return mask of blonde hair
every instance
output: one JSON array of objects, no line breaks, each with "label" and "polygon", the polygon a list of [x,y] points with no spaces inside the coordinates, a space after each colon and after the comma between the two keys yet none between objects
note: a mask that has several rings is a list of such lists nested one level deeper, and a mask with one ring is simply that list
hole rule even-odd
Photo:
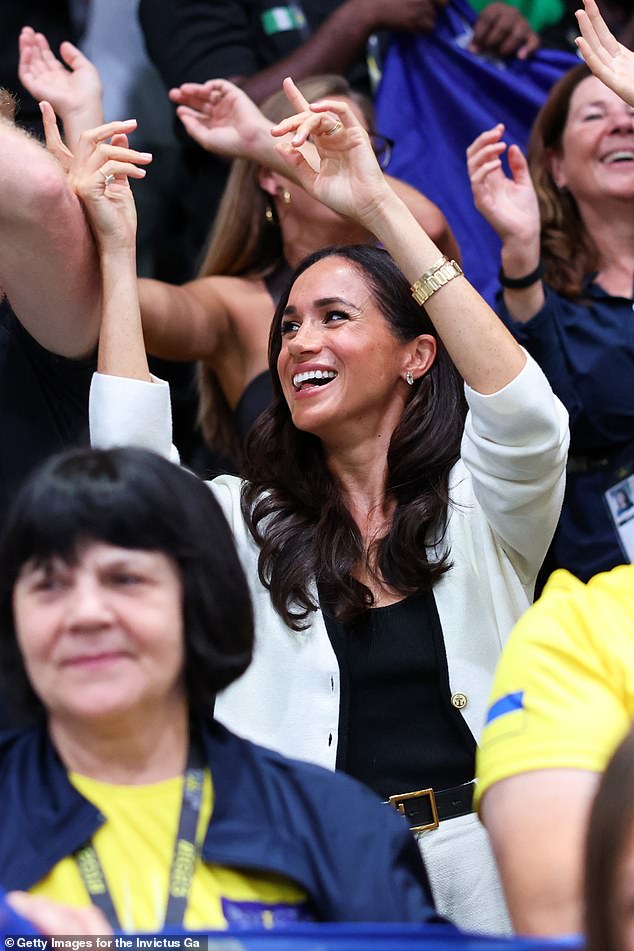
[{"label": "blonde hair", "polygon": [[[269,196],[260,187],[258,179],[261,166],[245,159],[236,159],[233,163],[210,235],[205,255],[198,276],[224,275],[254,278],[263,278],[274,272],[284,261],[282,239]],[[242,454],[233,423],[233,415],[214,370],[201,361],[198,366],[198,383],[199,401],[198,420],[207,444],[239,464]],[[310,102],[329,96],[345,96],[354,100],[361,108],[368,123],[372,126],[372,106],[368,99],[353,91],[345,78],[335,74],[325,74],[300,80],[296,85]],[[267,99],[261,106],[262,113],[274,124],[290,116],[294,111],[284,93],[280,91]],[[267,208],[273,216],[273,220],[267,220]]]}]

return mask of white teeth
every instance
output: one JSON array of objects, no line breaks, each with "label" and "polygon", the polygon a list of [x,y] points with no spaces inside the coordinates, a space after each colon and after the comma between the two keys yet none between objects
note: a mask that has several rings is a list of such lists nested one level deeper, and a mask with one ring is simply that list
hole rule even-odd
[{"label": "white teeth", "polygon": [[316,380],[327,379],[334,379],[337,375],[336,371],[326,370],[313,370],[300,373],[294,375],[292,381],[295,388],[299,388],[302,384]]},{"label": "white teeth", "polygon": [[616,151],[604,157],[604,163],[612,163],[620,161],[630,161],[634,160],[634,152],[627,150],[623,150],[619,151]]}]

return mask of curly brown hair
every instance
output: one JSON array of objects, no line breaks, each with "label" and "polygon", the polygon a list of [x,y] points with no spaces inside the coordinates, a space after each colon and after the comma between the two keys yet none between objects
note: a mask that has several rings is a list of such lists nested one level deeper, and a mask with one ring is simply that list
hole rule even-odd
[{"label": "curly brown hair", "polygon": [[533,125],[528,150],[528,163],[538,198],[541,218],[541,246],[547,283],[558,293],[567,298],[577,299],[581,296],[584,278],[598,267],[598,250],[581,217],[576,201],[567,189],[559,189],[553,178],[550,159],[554,153],[561,152],[563,135],[567,121],[572,93],[581,82],[592,75],[587,66],[580,64],[569,71],[554,85],[546,102],[539,112]]}]

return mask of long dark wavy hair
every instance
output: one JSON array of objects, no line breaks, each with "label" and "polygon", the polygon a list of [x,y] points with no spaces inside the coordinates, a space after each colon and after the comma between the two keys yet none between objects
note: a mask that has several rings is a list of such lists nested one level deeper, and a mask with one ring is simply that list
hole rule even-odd
[{"label": "long dark wavy hair", "polygon": [[542,256],[545,266],[545,278],[549,285],[560,294],[571,299],[577,299],[581,296],[584,278],[598,267],[598,250],[581,217],[576,201],[570,192],[557,186],[552,175],[550,158],[555,153],[561,152],[563,135],[567,121],[571,98],[578,85],[592,74],[584,63],[574,67],[554,85],[545,104],[538,113],[532,128],[528,151],[528,163],[538,198],[541,220],[541,242]]},{"label": "long dark wavy hair", "polygon": [[[373,605],[371,589],[354,578],[361,565],[404,596],[431,586],[450,568],[449,551],[430,561],[428,546],[443,540],[448,506],[448,474],[458,458],[466,413],[462,381],[424,310],[414,303],[407,281],[387,252],[371,246],[328,247],[309,256],[297,267],[292,282],[276,308],[269,341],[269,363],[276,397],[248,438],[246,448],[246,478],[242,498],[243,516],[260,549],[258,568],[261,581],[269,589],[274,607],[288,625],[299,631],[317,606],[316,584],[322,608],[344,620],[349,620]],[[327,468],[320,439],[294,427],[278,378],[277,361],[281,346],[280,325],[293,282],[314,263],[330,256],[342,258],[358,269],[397,341],[408,341],[425,332],[438,340],[437,357],[428,372],[414,384],[401,420],[392,437],[388,451],[387,495],[397,504],[389,531],[367,551],[361,534],[344,501],[342,490]]]}]

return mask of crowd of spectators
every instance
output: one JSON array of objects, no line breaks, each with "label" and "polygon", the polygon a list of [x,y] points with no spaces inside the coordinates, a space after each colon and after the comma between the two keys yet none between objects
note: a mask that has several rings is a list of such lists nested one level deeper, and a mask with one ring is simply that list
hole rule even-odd
[{"label": "crowd of spectators", "polygon": [[[631,939],[632,740],[605,767],[632,723],[634,416],[634,14],[620,0],[585,0],[582,11],[554,0],[476,3],[460,45],[497,70],[513,59],[528,73],[541,45],[573,50],[585,61],[562,73],[535,114],[527,142],[508,141],[503,123],[481,130],[463,158],[473,197],[463,215],[482,215],[500,239],[499,290],[493,309],[472,284],[439,192],[425,193],[388,174],[394,142],[377,129],[372,103],[392,34],[432,37],[457,0],[336,0],[279,6],[239,0],[140,0],[130,63],[166,97],[154,131],[144,138],[141,119],[104,114],[104,94],[125,56],[100,56],[99,7],[78,2],[6,19],[0,70],[0,404],[5,450],[0,467],[0,718],[13,729],[0,736],[0,786],[12,829],[0,846],[0,887],[16,891],[12,906],[46,932],[225,927],[308,920],[437,922],[478,933],[556,935],[588,931],[589,947],[629,951]],[[156,142],[169,214],[141,197],[152,176]],[[27,831],[49,844],[16,858],[16,840]],[[192,852],[185,893],[178,883],[181,838]]]}]

